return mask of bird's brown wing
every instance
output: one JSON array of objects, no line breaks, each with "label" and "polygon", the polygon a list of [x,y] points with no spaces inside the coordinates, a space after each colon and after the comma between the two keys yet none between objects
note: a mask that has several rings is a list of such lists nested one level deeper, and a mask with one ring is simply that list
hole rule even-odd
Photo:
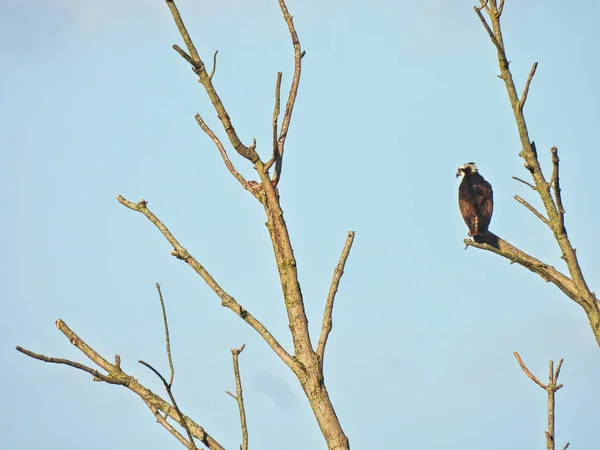
[{"label": "bird's brown wing", "polygon": [[491,219],[493,211],[493,193],[491,185],[485,180],[482,178],[473,188],[473,206],[476,210],[475,212],[477,219],[477,233],[483,233],[487,232]]}]

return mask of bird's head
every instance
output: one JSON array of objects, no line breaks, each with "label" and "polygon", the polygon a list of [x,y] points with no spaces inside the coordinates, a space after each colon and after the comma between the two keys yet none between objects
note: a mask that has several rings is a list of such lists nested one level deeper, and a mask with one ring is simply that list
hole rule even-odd
[{"label": "bird's head", "polygon": [[466,174],[473,174],[478,172],[478,170],[474,162],[469,162],[460,166],[457,171],[456,175],[457,179],[459,176],[463,176]]}]

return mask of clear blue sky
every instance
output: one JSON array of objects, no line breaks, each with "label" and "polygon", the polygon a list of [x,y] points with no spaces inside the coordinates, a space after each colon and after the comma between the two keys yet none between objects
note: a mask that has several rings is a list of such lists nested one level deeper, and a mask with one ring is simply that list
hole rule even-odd
[{"label": "clear blue sky", "polygon": [[[229,449],[240,443],[236,403],[223,392],[234,388],[230,348],[247,344],[240,358],[252,448],[263,450],[326,448],[298,382],[256,334],[226,308],[189,267],[169,255],[169,244],[147,220],[117,203],[117,193],[136,201],[142,198],[218,281],[290,348],[283,304],[261,206],[228,175],[213,144],[194,123],[196,111],[217,129],[217,118],[188,65],[169,47],[182,43],[164,1],[49,2],[30,0],[0,4],[0,148],[3,314],[0,432],[4,449],[162,449],[179,447],[132,392],[94,382],[82,372],[29,359],[13,350],[15,346],[87,362],[53,326],[59,317],[106,357],[120,353],[124,368],[156,392],[163,392],[157,379],[136,361],[141,358],[166,370],[162,324],[155,283],[162,283],[169,315],[176,372],[175,389],[181,407]],[[280,191],[297,258],[312,331],[317,334],[331,276],[348,229],[356,230],[355,244],[338,296],[326,362],[326,381],[341,421],[354,449],[466,449],[544,448],[547,395],[520,372],[511,352],[518,350],[532,371],[545,379],[548,359],[565,358],[557,401],[557,442],[583,450],[597,446],[600,353],[582,311],[555,288],[531,273],[496,256],[463,247],[466,229],[457,210],[455,168],[473,160],[494,187],[496,210],[490,229],[519,247],[564,270],[555,242],[541,222],[511,198],[518,194],[538,205],[533,192],[510,178],[524,176],[515,127],[491,43],[473,11],[473,1],[350,1],[288,0],[306,54],[302,83],[290,133]],[[597,2],[506,1],[504,20],[505,43],[520,90],[533,61],[540,61],[526,107],[530,130],[547,169],[551,145],[559,146],[567,226],[592,289],[599,286],[598,126],[600,122]],[[263,156],[268,154],[274,85],[277,70],[289,84],[293,60],[289,36],[275,0],[179,1],[179,7],[202,56],[208,61],[220,50],[215,83],[245,143],[256,137]],[[237,156],[233,159],[248,177],[253,171]]]}]

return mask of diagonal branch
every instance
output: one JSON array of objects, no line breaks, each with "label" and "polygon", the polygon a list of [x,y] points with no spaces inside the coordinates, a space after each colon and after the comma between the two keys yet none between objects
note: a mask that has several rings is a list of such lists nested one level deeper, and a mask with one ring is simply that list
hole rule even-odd
[{"label": "diagonal branch", "polygon": [[168,325],[166,310],[162,293],[160,284],[156,282],[156,287],[158,291],[161,307],[165,332],[166,349],[170,371],[170,379],[168,383],[169,386],[172,386],[174,378],[174,366],[172,360],[170,345],[170,341]]},{"label": "diagonal branch", "polygon": [[242,445],[240,446],[240,450],[248,450],[248,434],[242,387],[238,361],[239,355],[244,349],[246,345],[242,345],[239,349],[231,349],[233,360],[234,374],[236,385],[236,396],[227,390],[226,393],[237,401],[239,410],[241,424],[242,438]]},{"label": "diagonal branch", "polygon": [[273,154],[271,159],[265,165],[264,171],[268,171],[277,159],[281,159],[281,155],[279,154],[278,139],[278,118],[280,114],[280,95],[282,76],[282,72],[278,72],[277,74],[275,94],[275,103],[273,116],[272,123],[272,148]]},{"label": "diagonal branch", "polygon": [[275,162],[275,172],[273,175],[273,181],[274,185],[278,184],[281,174],[285,142],[286,140],[297,95],[300,80],[301,70],[301,61],[304,54],[301,49],[299,39],[293,23],[293,17],[290,15],[284,0],[278,0],[284,19],[287,23],[294,50],[294,73],[285,109],[278,141],[278,156]]},{"label": "diagonal branch", "polygon": [[62,358],[50,357],[30,351],[17,345],[16,350],[30,357],[44,362],[56,364],[63,364],[86,372],[94,376],[94,381],[103,381],[111,384],[122,385],[126,386],[127,380],[105,375],[96,370],[82,364]]},{"label": "diagonal branch", "polygon": [[185,56],[183,51],[174,46],[175,50],[189,62],[192,60],[192,65],[199,78],[199,82],[203,85],[215,109],[224,129],[227,134],[231,144],[238,153],[253,164],[260,159],[255,149],[251,146],[245,146],[240,140],[233,126],[230,118],[223,104],[212,83],[212,73],[210,76],[206,71],[205,66],[198,53],[189,35],[174,0],[165,0],[172,14],[178,29],[191,55],[191,58]]},{"label": "diagonal branch", "polygon": [[514,198],[520,203],[528,209],[545,224],[552,230],[552,226],[549,220],[540,213],[530,204],[519,196],[515,194]]},{"label": "diagonal branch", "polygon": [[138,203],[131,202],[120,195],[117,198],[119,202],[130,209],[139,212],[148,218],[161,232],[167,240],[173,247],[171,254],[184,261],[196,271],[196,272],[217,295],[221,299],[222,305],[230,309],[252,327],[267,343],[289,368],[295,372],[299,370],[298,364],[264,326],[249,312],[244,308],[231,296],[225,291],[221,287],[207,270],[191,255],[187,251],[175,238],[165,225],[147,208],[147,202],[143,199]]},{"label": "diagonal branch", "polygon": [[536,186],[518,177],[514,176],[512,178],[530,187],[532,190],[537,191],[538,189]]},{"label": "diagonal branch", "polygon": [[197,450],[193,437],[185,421],[184,415],[179,408],[172,392],[172,385],[168,383],[164,377],[152,366],[140,359],[138,362],[148,368],[158,376],[162,382],[171,400],[173,407],[178,415],[179,419],[179,423],[181,423],[185,430],[188,436],[189,442],[194,450]]},{"label": "diagonal branch", "polygon": [[146,404],[156,418],[158,423],[159,423],[168,431],[183,445],[187,448],[191,450],[197,448],[194,443],[192,443],[185,439],[186,438],[170,424],[160,413],[158,409],[143,399]]},{"label": "diagonal branch", "polygon": [[245,189],[254,194],[254,192],[251,188],[247,180],[236,170],[234,166],[231,162],[225,149],[221,141],[209,127],[204,121],[198,112],[195,116],[195,119],[200,127],[211,139],[215,144],[227,168],[230,172],[238,181]]},{"label": "diagonal branch", "polygon": [[334,274],[326,302],[320,337],[318,343],[316,352],[321,361],[321,371],[323,367],[324,354],[327,341],[332,328],[332,314],[335,298],[341,278],[344,272],[345,265],[347,260],[354,240],[355,232],[349,230],[347,238],[338,263],[335,269]]},{"label": "diagonal branch", "polygon": [[518,105],[520,111],[522,111],[526,102],[530,86],[530,84],[536,71],[539,62],[535,62],[532,67],[525,85],[524,90]]},{"label": "diagonal branch", "polygon": [[470,246],[489,251],[504,257],[514,263],[515,262],[540,276],[546,281],[554,284],[570,298],[577,303],[581,305],[581,301],[576,287],[572,280],[557,270],[552,266],[542,262],[508,243],[494,234],[488,231],[487,234],[498,241],[498,248],[484,243],[477,243],[469,239],[464,240],[466,247]]},{"label": "diagonal branch", "polygon": [[551,150],[553,166],[553,174],[551,179],[554,190],[554,197],[557,208],[558,216],[558,221],[559,231],[566,234],[566,231],[564,223],[564,215],[565,211],[563,205],[560,185],[559,170],[559,160],[557,146],[553,146]]},{"label": "diagonal branch", "polygon": [[[116,354],[114,364],[110,363],[93,349],[74,332],[67,325],[63,320],[59,319],[55,322],[57,327],[69,341],[73,345],[79,349],[89,359],[108,373],[105,377],[111,380],[106,380],[101,377],[96,378],[110,383],[122,385],[137,395],[146,403],[165,413],[169,417],[184,426],[188,427],[193,436],[211,450],[223,450],[222,446],[204,430],[204,428],[186,416],[181,417],[173,407],[163,399],[142,385],[132,376],[121,370],[120,359]],[[39,355],[19,347],[18,350],[27,355],[46,362],[65,364],[96,376],[96,374],[88,370],[95,370],[81,364],[71,361]]]}]

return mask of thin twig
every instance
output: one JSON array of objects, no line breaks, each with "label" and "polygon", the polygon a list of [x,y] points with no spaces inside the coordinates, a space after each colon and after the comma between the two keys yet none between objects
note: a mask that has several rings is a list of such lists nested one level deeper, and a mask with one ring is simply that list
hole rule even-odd
[{"label": "thin twig", "polygon": [[566,233],[564,222],[564,215],[565,211],[563,205],[560,185],[559,170],[559,160],[557,146],[553,146],[551,150],[552,155],[553,169],[552,179],[553,183],[554,193],[555,200],[558,214],[560,230],[557,230],[561,233]]},{"label": "thin twig", "polygon": [[497,49],[498,53],[504,54],[504,50],[502,46],[494,34],[494,33],[488,24],[485,18],[481,12],[481,9],[488,4],[486,3],[480,7],[475,6],[474,9],[491,40]]},{"label": "thin twig", "polygon": [[515,194],[514,198],[528,209],[545,224],[552,230],[552,226],[549,220],[540,213],[531,205],[526,201],[519,196]]},{"label": "thin twig", "polygon": [[213,67],[211,72],[209,76],[209,78],[212,82],[212,79],[215,73],[217,64],[217,58],[218,50],[216,50],[213,57]]},{"label": "thin twig", "polygon": [[177,45],[176,44],[171,47],[181,56],[191,65],[194,70],[198,70],[198,62],[194,61],[182,48]]},{"label": "thin twig", "polygon": [[500,0],[500,4],[498,8],[498,17],[500,17],[502,15],[504,7],[505,0]]},{"label": "thin twig", "polygon": [[86,372],[90,374],[94,377],[94,381],[103,381],[110,384],[123,385],[127,385],[127,380],[112,377],[105,375],[94,369],[82,364],[66,359],[46,356],[41,354],[36,353],[16,345],[16,350],[30,357],[44,362],[56,364],[64,364]]},{"label": "thin twig", "polygon": [[170,345],[170,341],[168,325],[166,310],[160,284],[156,282],[156,287],[158,291],[162,311],[165,333],[166,349],[170,371],[170,375],[169,386],[172,386],[174,377],[174,366],[172,360]]},{"label": "thin twig", "polygon": [[282,72],[278,72],[277,75],[275,95],[275,103],[273,116],[272,123],[272,144],[273,150],[272,158],[265,165],[264,171],[268,171],[276,160],[282,156],[279,154],[278,141],[278,118],[280,114],[280,95],[282,76]]},{"label": "thin twig", "polygon": [[517,352],[513,352],[513,354],[517,360],[520,366],[523,371],[528,377],[542,388],[545,390],[547,389],[547,385],[543,384],[535,375],[533,375],[525,365],[520,356]]},{"label": "thin twig", "polygon": [[178,29],[194,62],[199,63],[203,69],[203,63],[197,51],[185,26],[182,20],[178,9],[173,0],[165,0],[172,14]]},{"label": "thin twig", "polygon": [[172,387],[160,373],[153,367],[149,364],[142,360],[137,361],[152,371],[160,378],[163,383],[166,390],[171,400],[173,408],[174,408],[179,416],[179,421],[184,428],[188,436],[189,442],[192,444],[191,449],[197,449],[191,432],[186,422],[183,414],[179,408],[172,392]]},{"label": "thin twig", "polygon": [[191,255],[187,251],[176,239],[168,229],[147,207],[147,202],[143,199],[138,203],[131,202],[120,195],[116,196],[120,203],[130,209],[141,213],[160,230],[163,235],[173,247],[172,255],[184,261],[196,271],[221,300],[221,304],[234,312],[254,329],[267,343],[289,368],[295,372],[299,370],[298,364],[281,345],[269,331],[265,328],[263,324],[244,308],[231,296],[225,291],[221,287],[207,270]]},{"label": "thin twig", "polygon": [[526,102],[530,86],[530,84],[535,73],[539,62],[535,62],[532,67],[525,85],[524,90],[518,105],[520,111],[522,111]]},{"label": "thin twig", "polygon": [[[513,352],[514,355],[521,368],[527,376],[547,392],[548,400],[548,429],[545,433],[547,446],[547,450],[555,450],[555,393],[564,386],[558,383],[558,378],[562,364],[564,360],[560,360],[555,371],[554,368],[554,361],[550,360],[549,363],[549,371],[548,375],[549,381],[547,385],[544,384],[531,373],[522,360],[518,352]],[[564,448],[567,448],[569,444],[567,443]]]},{"label": "thin twig", "polygon": [[[180,416],[170,404],[138,382],[136,378],[126,373],[121,369],[119,356],[115,356],[115,365],[109,362],[92,348],[59,318],[56,322],[57,327],[70,342],[88,358],[108,373],[108,379],[96,378],[109,383],[121,385],[133,392],[145,402],[150,404],[177,422],[181,420]],[[206,432],[204,428],[187,417],[184,417],[184,422],[196,438],[200,440],[205,446],[212,450],[223,450],[222,446]],[[75,362],[36,354],[23,349],[19,347],[18,350],[27,355],[45,362],[64,364],[97,376],[93,369]]]},{"label": "thin twig", "polygon": [[162,416],[157,408],[148,402],[144,399],[143,399],[145,403],[154,415],[159,423],[177,439],[184,446],[189,449],[193,449],[195,446],[195,444],[191,443],[178,431]]},{"label": "thin twig", "polygon": [[[231,144],[239,154],[254,164],[260,159],[255,149],[244,145],[240,140],[234,128],[230,118],[223,104],[212,83],[211,76],[206,71],[204,64],[199,55],[186,29],[179,12],[173,0],[165,0],[170,9],[178,29],[190,53],[191,57],[186,57],[184,52],[176,46],[173,47],[182,57],[191,64],[201,83],[205,89],[215,109],[224,129],[227,134]],[[216,66],[216,52],[214,58]]]},{"label": "thin twig", "polygon": [[349,230],[347,238],[338,263],[335,269],[326,302],[322,324],[321,332],[317,347],[317,354],[321,361],[321,369],[322,371],[326,343],[332,328],[332,314],[335,298],[341,278],[344,272],[345,265],[347,260],[354,240],[355,232]]},{"label": "thin twig", "polygon": [[218,137],[210,128],[204,121],[198,112],[195,116],[196,121],[200,127],[211,139],[215,144],[226,166],[230,172],[238,181],[245,189],[252,193],[254,192],[250,187],[248,182],[235,168],[231,162],[225,149],[222,143]]},{"label": "thin twig", "polygon": [[244,349],[246,345],[242,345],[239,349],[231,349],[233,360],[234,373],[236,386],[236,397],[228,391],[225,392],[236,400],[238,404],[241,424],[242,440],[241,450],[248,450],[248,435],[246,417],[241,380],[239,369],[239,363],[238,361],[239,355]]},{"label": "thin twig", "polygon": [[515,176],[512,177],[512,178],[528,186],[535,191],[539,190],[538,189],[536,186],[522,179]]},{"label": "thin twig", "polygon": [[273,175],[273,183],[275,186],[278,184],[281,174],[285,142],[287,137],[288,132],[299,86],[301,71],[302,52],[298,36],[293,23],[293,18],[290,14],[284,0],[278,0],[285,21],[286,21],[294,49],[294,73],[285,109],[278,140],[278,157],[275,162],[275,172]]}]

